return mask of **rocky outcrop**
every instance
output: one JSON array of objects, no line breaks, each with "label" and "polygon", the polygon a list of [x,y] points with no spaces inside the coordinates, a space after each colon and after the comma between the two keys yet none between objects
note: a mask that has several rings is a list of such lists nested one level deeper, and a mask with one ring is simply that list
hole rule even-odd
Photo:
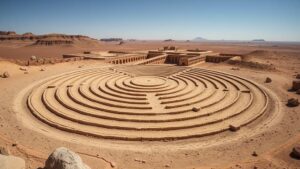
[{"label": "rocky outcrop", "polygon": [[234,59],[230,59],[226,62],[229,64],[235,65],[239,65],[255,69],[268,70],[276,70],[276,68],[273,64],[259,63],[260,62],[247,61],[236,59],[234,56]]},{"label": "rocky outcrop", "polygon": [[22,36],[35,36],[33,33],[29,32],[22,34]]},{"label": "rocky outcrop", "polygon": [[48,158],[45,165],[45,169],[90,169],[90,167],[83,163],[79,155],[68,149],[63,147],[59,147],[61,148],[57,148]]},{"label": "rocky outcrop", "polygon": [[58,40],[60,39],[55,40],[49,39],[50,40],[44,39],[40,39],[42,40],[38,40],[32,45],[44,45],[48,46],[57,45],[70,45],[74,43],[72,40]]},{"label": "rocky outcrop", "polygon": [[121,38],[102,38],[104,39],[100,39],[100,41],[107,42],[114,42],[123,41],[123,39]]},{"label": "rocky outcrop", "polygon": [[59,34],[55,34],[37,35],[33,35],[32,33],[28,33],[21,35],[10,33],[6,33],[2,31],[1,33],[0,31],[0,40],[38,40],[50,38],[54,39],[58,39],[75,40],[90,39],[92,39],[87,36],[79,35],[71,35]]},{"label": "rocky outcrop", "polygon": [[0,35],[7,35],[7,32],[5,31],[0,31]]},{"label": "rocky outcrop", "polygon": [[207,62],[218,63],[226,61],[233,57],[234,56],[230,56],[216,55],[208,55],[207,57],[206,55],[205,61]]},{"label": "rocky outcrop", "polygon": [[[21,45],[22,43],[26,42],[26,46],[42,46],[63,45],[78,45],[86,47],[87,45],[89,46],[93,45],[94,46],[98,46],[99,42],[95,39],[91,38],[87,36],[79,35],[75,35],[55,34],[35,35],[33,33],[29,32],[22,34],[17,34],[8,32],[0,31],[0,41],[19,41]],[[29,45],[27,44],[32,43]]]},{"label": "rocky outcrop", "polygon": [[193,41],[199,42],[204,41],[209,41],[206,39],[201,37],[197,37],[192,40]]},{"label": "rocky outcrop", "polygon": [[255,39],[253,40],[251,41],[253,42],[267,42],[263,39]]},{"label": "rocky outcrop", "polygon": [[17,35],[16,32],[12,31],[0,31],[0,35]]}]

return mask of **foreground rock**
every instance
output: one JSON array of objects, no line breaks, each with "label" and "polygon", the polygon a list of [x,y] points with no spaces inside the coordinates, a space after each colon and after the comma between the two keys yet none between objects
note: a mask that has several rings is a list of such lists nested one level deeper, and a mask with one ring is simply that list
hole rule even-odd
[{"label": "foreground rock", "polygon": [[27,71],[27,68],[22,67],[18,68],[22,71]]},{"label": "foreground rock", "polygon": [[13,156],[9,156],[3,155],[0,154],[0,169],[25,169],[25,161],[22,159],[18,157]]},{"label": "foreground rock", "polygon": [[271,83],[272,82],[271,78],[267,77],[265,81],[265,83]]},{"label": "foreground rock", "polygon": [[292,98],[288,100],[287,105],[289,107],[295,107],[299,105],[299,103],[298,99]]},{"label": "foreground rock", "polygon": [[9,78],[10,76],[8,72],[7,71],[2,74],[2,78]]},{"label": "foreground rock", "polygon": [[257,157],[258,155],[256,151],[255,150],[252,154],[252,156]]},{"label": "foreground rock", "polygon": [[233,67],[230,69],[235,70],[241,70],[237,67]]},{"label": "foreground rock", "polygon": [[292,151],[292,153],[293,157],[300,159],[300,145],[298,145],[294,147]]},{"label": "foreground rock", "polygon": [[196,112],[200,111],[200,108],[196,107],[194,107],[193,106],[192,111]]},{"label": "foreground rock", "polygon": [[37,60],[37,57],[35,56],[31,56],[31,60]]},{"label": "foreground rock", "polygon": [[239,130],[241,128],[239,126],[231,125],[229,125],[229,130],[233,132],[235,132]]},{"label": "foreground rock", "polygon": [[90,169],[90,167],[83,163],[80,157],[80,156],[68,149],[63,147],[59,147],[61,148],[57,148],[48,158],[46,162],[45,169]]},{"label": "foreground rock", "polygon": [[300,80],[294,80],[293,83],[292,90],[297,91],[299,88],[300,90]]},{"label": "foreground rock", "polygon": [[9,149],[8,149],[4,147],[0,147],[0,154],[8,156],[9,154],[10,156],[10,152]]}]

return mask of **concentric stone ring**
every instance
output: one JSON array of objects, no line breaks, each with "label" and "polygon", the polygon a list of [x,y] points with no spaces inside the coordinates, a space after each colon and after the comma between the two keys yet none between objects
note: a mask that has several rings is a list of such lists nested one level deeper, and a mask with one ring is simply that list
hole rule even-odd
[{"label": "concentric stone ring", "polygon": [[[50,126],[63,131],[99,138],[122,140],[174,140],[208,136],[229,130],[230,126],[243,127],[254,121],[264,114],[269,104],[269,98],[265,91],[255,83],[244,78],[238,76],[215,71],[197,68],[179,69],[176,73],[153,75],[135,75],[114,69],[104,68],[94,68],[67,73],[44,80],[30,90],[27,100],[28,109],[37,119]],[[144,65],[143,70],[147,71],[148,67]],[[160,69],[169,69],[162,65]]]}]

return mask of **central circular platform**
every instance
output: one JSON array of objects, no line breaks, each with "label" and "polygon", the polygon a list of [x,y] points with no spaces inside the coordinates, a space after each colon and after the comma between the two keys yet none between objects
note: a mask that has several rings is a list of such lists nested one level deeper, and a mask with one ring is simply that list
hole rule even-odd
[{"label": "central circular platform", "polygon": [[[164,66],[157,67],[145,66],[138,67],[138,71],[134,70],[135,66],[130,66],[130,71],[123,67],[121,71],[116,68],[94,68],[71,72],[48,78],[33,86],[25,97],[29,111],[39,120],[52,127],[64,131],[99,138],[136,141],[141,140],[173,140],[203,137],[230,130],[232,126],[238,128],[245,126],[256,120],[264,114],[269,104],[269,97],[261,87],[253,82],[238,76],[215,71],[197,68],[188,68]],[[133,72],[149,72],[150,68],[162,72],[149,76],[140,76]]]},{"label": "central circular platform", "polygon": [[131,79],[131,83],[134,85],[145,87],[152,87],[164,85],[166,82],[163,78],[151,76],[141,76],[139,77],[135,77]]}]

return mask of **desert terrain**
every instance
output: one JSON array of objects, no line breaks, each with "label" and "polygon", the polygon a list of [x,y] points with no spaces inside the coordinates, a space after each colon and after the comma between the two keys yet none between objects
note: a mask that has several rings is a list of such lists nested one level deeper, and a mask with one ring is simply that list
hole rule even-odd
[{"label": "desert terrain", "polygon": [[[161,169],[165,168],[184,169],[230,169],[249,168],[295,169],[300,168],[300,160],[292,155],[293,148],[300,144],[300,106],[294,107],[286,106],[290,98],[300,99],[300,95],[290,89],[300,73],[300,44],[284,42],[250,42],[204,41],[200,42],[188,41],[169,41],[125,40],[121,42],[104,42],[84,36],[64,36],[60,34],[53,34],[38,36],[27,34],[25,35],[5,35],[0,42],[0,82],[0,144],[9,154],[25,159],[27,169],[43,168],[49,155],[58,147],[65,147],[77,153],[91,169],[108,169],[112,168],[125,169]],[[131,58],[125,62],[88,59],[67,59],[62,56],[68,54],[85,53],[91,51],[107,53],[113,51],[143,55],[149,51],[162,52],[164,46],[176,46],[176,51],[168,50],[161,55],[150,58],[148,54],[144,59],[135,60]],[[166,57],[180,51],[186,54],[188,50],[202,57],[202,51],[211,51],[222,56],[229,55],[232,59],[216,63],[205,60],[186,66],[181,66],[168,62]],[[8,77],[4,79],[4,72],[9,73]],[[160,57],[157,62],[152,62],[156,57]],[[41,63],[34,60],[45,60]],[[123,55],[117,55],[121,60]]]}]

